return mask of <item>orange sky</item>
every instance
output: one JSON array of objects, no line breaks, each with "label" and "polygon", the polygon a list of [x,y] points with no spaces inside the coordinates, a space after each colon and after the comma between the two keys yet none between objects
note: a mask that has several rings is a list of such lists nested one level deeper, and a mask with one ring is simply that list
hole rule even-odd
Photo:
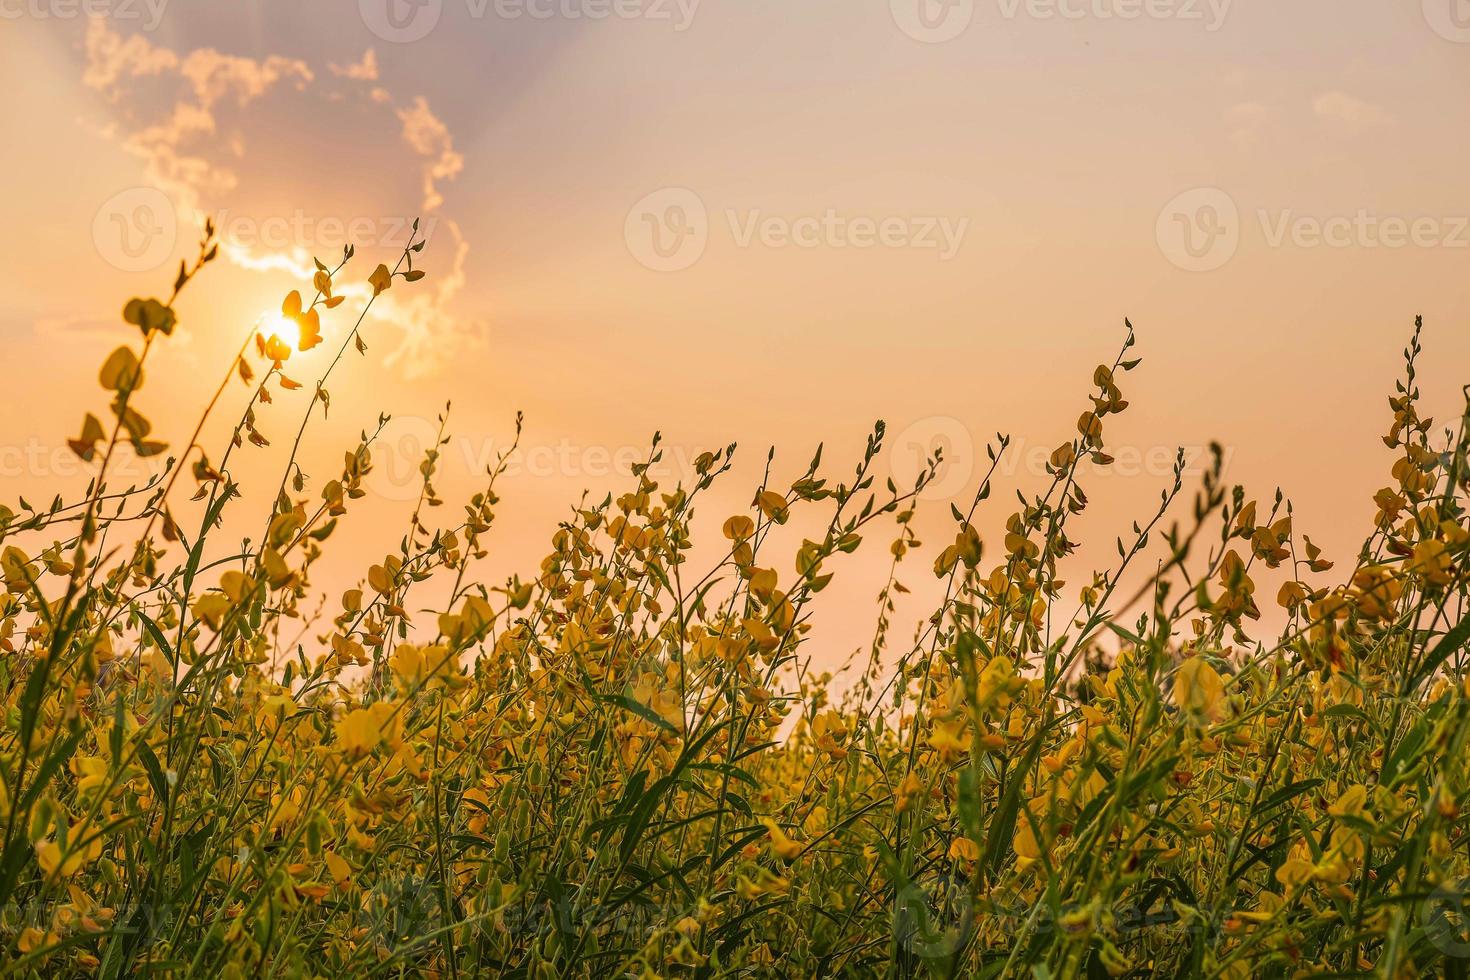
[{"label": "orange sky", "polygon": [[[508,439],[516,410],[527,412],[526,457],[505,490],[493,569],[529,571],[580,489],[621,486],[617,472],[660,429],[672,463],[738,440],[744,462],[701,511],[710,529],[746,502],[771,444],[780,478],[796,477],[819,441],[840,478],[875,418],[890,425],[885,470],[910,473],[921,448],[942,443],[955,461],[920,528],[938,548],[949,500],[969,502],[989,435],[1008,431],[1021,451],[987,511],[988,530],[1005,517],[1010,487],[1038,485],[1037,459],[1070,434],[1096,364],[1111,357],[1131,316],[1145,363],[1124,385],[1133,407],[1108,429],[1120,471],[1091,479],[1075,581],[1110,556],[1114,535],[1154,506],[1173,447],[1227,446],[1230,476],[1265,500],[1278,485],[1295,499],[1299,524],[1335,558],[1349,561],[1387,476],[1386,405],[1415,313],[1426,316],[1426,413],[1449,420],[1470,366],[1470,16],[1462,0],[1387,5],[1186,0],[810,0],[619,0],[364,0],[360,3],[185,5],[177,0],[96,0],[90,24],[65,0],[0,0],[4,130],[7,410],[0,419],[0,462],[7,498],[81,487],[86,476],[64,448],[85,411],[104,408],[94,371],[109,347],[131,338],[117,313],[128,296],[163,293],[202,213],[216,216],[229,253],[179,304],[183,327],[159,354],[141,401],[164,436],[182,440],[250,323],[351,235],[361,246],[349,274],[363,280],[420,215],[430,231],[425,281],[399,290],[364,330],[372,351],[333,379],[333,417],[307,440],[307,472],[324,481],[351,439],[383,410],[395,415],[368,511],[329,567],[342,578],[393,548],[408,507],[396,448],[413,449],[446,399],[455,403],[440,492],[451,502],[475,489],[475,468]],[[851,558],[826,601],[833,661],[868,635],[886,540]],[[290,365],[309,387],[344,334],[350,303],[325,322],[326,344]],[[261,430],[283,444],[302,410],[304,390],[262,412]],[[267,486],[243,506],[267,512],[275,448],[249,454],[243,471]],[[220,447],[238,405],[205,438]]]}]

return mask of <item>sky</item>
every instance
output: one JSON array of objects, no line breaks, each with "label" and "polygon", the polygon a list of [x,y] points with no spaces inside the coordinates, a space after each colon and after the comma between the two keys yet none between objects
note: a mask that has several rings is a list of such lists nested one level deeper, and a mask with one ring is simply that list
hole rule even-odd
[{"label": "sky", "polygon": [[[1416,314],[1424,316],[1424,414],[1456,418],[1470,360],[1470,3],[1233,0],[394,0],[186,4],[178,0],[0,0],[5,235],[7,410],[0,419],[0,476],[8,498],[80,489],[88,474],[65,450],[86,412],[105,409],[95,370],[110,348],[135,336],[118,314],[128,297],[165,294],[205,215],[219,225],[224,256],[179,301],[180,329],[154,357],[141,407],[165,438],[181,443],[252,325],[352,238],[359,252],[342,276],[359,282],[402,248],[414,217],[427,234],[422,282],[394,287],[363,324],[369,352],[333,374],[331,417],[310,429],[302,454],[315,486],[331,476],[359,431],[391,413],[363,517],[345,535],[317,584],[346,583],[395,546],[415,497],[414,458],[452,402],[438,491],[451,504],[471,493],[525,411],[524,450],[505,485],[491,563],[495,573],[530,572],[580,493],[628,486],[627,465],[661,432],[669,484],[699,452],[738,441],[740,463],[700,510],[708,534],[747,504],[772,446],[777,480],[796,478],[821,442],[830,477],[843,478],[878,418],[889,432],[879,471],[910,479],[927,451],[941,445],[950,461],[926,499],[919,527],[931,551],[944,546],[949,503],[969,504],[995,432],[1013,439],[980,527],[993,541],[1019,489],[1041,485],[1041,459],[1071,434],[1097,364],[1113,358],[1131,319],[1143,362],[1123,385],[1132,407],[1106,433],[1119,466],[1083,481],[1094,504],[1078,522],[1077,584],[1110,559],[1115,536],[1154,508],[1177,446],[1198,464],[1212,439],[1226,447],[1227,478],[1267,502],[1279,486],[1327,557],[1350,562],[1388,476],[1387,403]],[[350,326],[350,302],[324,320],[326,343],[287,365],[307,387],[260,413],[271,448],[241,455],[246,533],[262,517],[307,394]],[[835,662],[868,635],[886,558],[886,532],[836,570],[818,649]],[[203,440],[217,458],[247,394],[237,384]]]}]

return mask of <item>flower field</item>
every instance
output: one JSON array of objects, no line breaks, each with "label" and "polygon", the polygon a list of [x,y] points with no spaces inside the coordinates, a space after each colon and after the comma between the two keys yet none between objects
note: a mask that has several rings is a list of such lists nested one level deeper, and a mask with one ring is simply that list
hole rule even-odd
[{"label": "flower field", "polygon": [[[148,354],[172,339],[179,293],[205,289],[216,247],[208,230],[166,297],[126,303],[134,340],[106,356],[72,448],[97,474],[81,498],[0,507],[0,778],[0,970],[11,976],[323,977],[684,977],[753,976],[1052,977],[1465,976],[1470,957],[1463,891],[1470,876],[1468,449],[1465,421],[1420,418],[1415,328],[1383,422],[1392,461],[1358,554],[1324,555],[1295,525],[1290,501],[1226,484],[1217,461],[1197,483],[1182,476],[1118,535],[1114,567],[1093,573],[1068,562],[1089,474],[1109,464],[1107,430],[1141,357],[1133,332],[1080,390],[1076,430],[1058,434],[1044,492],[1022,496],[986,477],[944,540],[918,540],[914,511],[939,458],[909,487],[878,473],[884,427],[849,461],[818,456],[793,482],[768,478],[723,525],[716,562],[693,560],[693,514],[730,467],[734,448],[700,456],[686,485],[656,483],[657,439],[624,492],[568,510],[539,567],[514,573],[488,547],[503,464],[468,501],[440,500],[431,448],[409,523],[382,533],[382,557],[345,590],[312,584],[317,563],[340,536],[380,533],[349,521],[373,462],[372,429],[329,471],[297,458],[304,431],[330,409],[330,390],[365,352],[361,307],[419,280],[420,238],[365,277],[344,257],[284,298],[278,330],[250,334],[204,414],[239,413],[225,445],[149,424]],[[840,674],[810,668],[823,639],[811,616],[846,553],[889,550],[869,647]],[[892,616],[896,597],[925,578],[943,597],[915,629]],[[122,455],[177,457],[146,485],[116,486],[108,470]],[[229,475],[242,453],[280,456],[280,486],[242,486]],[[227,514],[251,505],[270,519],[244,546],[218,532]],[[292,355],[325,343],[335,354],[321,380],[292,378]],[[797,514],[817,530],[792,553],[768,539]],[[268,407],[289,438],[271,444],[256,423]],[[979,515],[1006,522],[1003,538],[981,540]],[[1009,441],[988,446],[992,475]]]}]

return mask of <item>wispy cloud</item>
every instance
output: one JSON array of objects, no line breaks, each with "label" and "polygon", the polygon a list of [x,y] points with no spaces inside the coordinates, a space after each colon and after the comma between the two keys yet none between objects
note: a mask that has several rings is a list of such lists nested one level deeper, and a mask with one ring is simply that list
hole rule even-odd
[{"label": "wispy cloud", "polygon": [[433,113],[424,99],[418,96],[410,106],[395,110],[403,127],[402,132],[404,140],[425,159],[423,174],[424,207],[427,212],[437,210],[444,201],[438,187],[438,181],[453,179],[463,168],[463,157],[454,150],[452,137],[447,128]]},{"label": "wispy cloud", "polygon": [[1318,118],[1344,124],[1355,129],[1371,128],[1390,124],[1394,121],[1392,115],[1381,107],[1339,91],[1331,91],[1317,96],[1313,102],[1313,111]]},{"label": "wispy cloud", "polygon": [[1226,119],[1232,142],[1244,149],[1254,148],[1263,140],[1270,125],[1276,120],[1278,113],[1273,107],[1260,102],[1241,102],[1231,106],[1226,112]]}]

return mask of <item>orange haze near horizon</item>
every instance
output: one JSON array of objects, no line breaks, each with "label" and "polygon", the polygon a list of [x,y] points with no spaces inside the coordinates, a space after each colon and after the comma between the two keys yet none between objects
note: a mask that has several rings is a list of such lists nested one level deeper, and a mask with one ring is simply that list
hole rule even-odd
[{"label": "orange haze near horizon", "polygon": [[[183,295],[178,332],[152,358],[139,405],[177,452],[251,328],[351,239],[359,250],[340,278],[359,283],[402,248],[414,217],[427,234],[423,282],[396,286],[363,325],[369,356],[350,354],[330,380],[331,414],[311,427],[300,457],[314,495],[362,431],[389,414],[368,499],[344,525],[314,584],[335,594],[398,545],[417,497],[416,460],[451,403],[437,486],[447,524],[527,414],[521,453],[504,483],[487,575],[532,574],[556,527],[581,497],[625,489],[655,430],[662,435],[666,489],[703,451],[738,442],[737,464],[698,509],[706,537],[749,502],[774,446],[773,483],[790,484],[822,443],[825,477],[846,479],[876,419],[888,428],[877,475],[907,478],[936,446],[949,459],[918,518],[923,547],[900,576],[915,590],[894,627],[900,647],[925,609],[929,565],[974,495],[996,432],[1012,437],[979,525],[993,553],[1015,493],[1044,485],[1043,459],[1073,432],[1097,364],[1113,360],[1131,319],[1143,364],[1121,380],[1131,408],[1107,425],[1116,469],[1091,475],[1069,590],[1115,558],[1113,537],[1154,510],[1180,446],[1195,477],[1212,440],[1224,447],[1227,476],[1268,508],[1277,487],[1292,500],[1298,526],[1342,566],[1365,536],[1391,457],[1379,440],[1415,315],[1424,315],[1423,411],[1448,425],[1460,414],[1470,354],[1470,31],[1434,2],[1380,5],[1004,0],[982,3],[879,2],[429,2],[386,18],[383,0],[341,5],[100,3],[92,20],[65,4],[27,0],[0,22],[6,192],[0,203],[9,301],[0,318],[11,378],[0,438],[5,503],[81,491],[89,472],[65,448],[87,411],[106,413],[95,370],[108,350],[137,336],[118,314],[129,296],[165,295],[206,214],[219,224],[225,255]],[[257,536],[302,411],[361,305],[350,301],[323,317],[323,344],[287,362],[302,390],[279,393],[257,421],[273,445],[237,451],[245,497],[229,527]],[[843,562],[820,607],[816,648],[831,667],[870,639],[889,556],[884,531]],[[201,440],[217,459],[248,393],[234,383]],[[777,554],[792,555],[813,515],[784,530]]]}]

